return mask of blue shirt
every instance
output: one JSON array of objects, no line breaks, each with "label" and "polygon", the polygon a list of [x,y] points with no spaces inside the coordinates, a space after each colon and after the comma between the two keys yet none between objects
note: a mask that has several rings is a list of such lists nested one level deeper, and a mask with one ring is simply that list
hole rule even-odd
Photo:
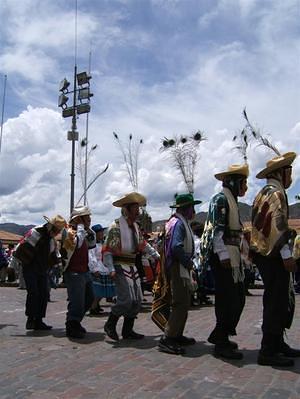
[{"label": "blue shirt", "polygon": [[191,260],[192,256],[193,258],[193,253],[189,254],[185,252],[184,247],[184,240],[186,236],[186,232],[185,227],[181,220],[179,218],[176,224],[175,223],[171,244],[171,255],[174,260],[176,260],[185,267],[186,267],[190,266]]}]

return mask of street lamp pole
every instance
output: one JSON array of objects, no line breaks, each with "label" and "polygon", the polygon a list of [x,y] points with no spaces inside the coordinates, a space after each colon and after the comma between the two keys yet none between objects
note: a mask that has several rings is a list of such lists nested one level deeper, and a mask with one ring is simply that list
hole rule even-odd
[{"label": "street lamp pole", "polygon": [[77,116],[76,103],[76,94],[77,70],[77,66],[75,63],[74,70],[74,82],[73,91],[73,106],[72,125],[71,132],[69,132],[71,137],[70,138],[68,137],[69,141],[70,139],[72,143],[71,175],[70,200],[70,215],[74,207],[74,203],[75,181],[75,143],[78,139],[78,136],[76,120]]},{"label": "street lamp pole", "polygon": [[[71,129],[68,133],[68,140],[71,141],[72,148],[71,159],[71,169],[70,208],[70,214],[74,207],[75,177],[75,142],[78,141],[79,135],[77,129],[77,115],[91,112],[90,111],[90,99],[93,95],[90,91],[90,82],[91,76],[85,72],[77,73],[77,65],[75,62],[74,71],[74,77],[73,90],[69,91],[70,82],[65,78],[61,81],[59,90],[61,93],[58,100],[58,106],[62,108],[62,116],[65,118],[72,116],[72,120]],[[71,107],[68,107],[67,102],[69,98],[66,94],[73,94],[73,102]]]}]

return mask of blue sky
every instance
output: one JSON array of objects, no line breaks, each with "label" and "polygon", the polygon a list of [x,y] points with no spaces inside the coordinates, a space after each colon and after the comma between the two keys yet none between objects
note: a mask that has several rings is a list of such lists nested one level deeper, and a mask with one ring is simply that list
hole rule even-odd
[{"label": "blue sky", "polygon": [[[269,136],[281,151],[299,151],[300,133],[299,108],[299,30],[300,4],[294,0],[100,0],[78,0],[77,29],[78,71],[88,69],[89,52],[92,52],[91,89],[94,94],[89,122],[90,145],[99,144],[89,161],[90,178],[108,162],[110,167],[91,189],[88,196],[90,206],[94,213],[94,222],[109,224],[119,212],[111,206],[112,201],[131,189],[120,152],[113,139],[112,131],[116,131],[125,143],[130,133],[144,140],[140,159],[139,188],[148,198],[148,209],[154,220],[167,218],[174,193],[185,191],[182,179],[159,150],[161,140],[164,136],[189,135],[200,129],[208,139],[202,145],[196,177],[195,195],[204,201],[203,210],[207,205],[207,201],[221,187],[214,177],[216,172],[226,169],[229,164],[242,162],[240,155],[233,150],[232,136],[243,127],[242,109],[246,106],[250,118],[261,131]],[[1,222],[39,223],[42,214],[51,215],[58,212],[68,217],[71,155],[70,141],[65,140],[72,121],[62,119],[60,111],[57,107],[58,85],[62,78],[72,79],[74,63],[75,0],[62,1],[56,0],[2,0],[0,6],[0,89],[3,93],[3,75],[8,75],[2,147],[0,158],[0,186]],[[252,144],[249,153],[250,176],[249,189],[244,201],[251,203],[261,184],[254,176],[274,154]],[[299,182],[300,164],[298,158],[294,165],[294,185],[289,191],[290,202],[294,202],[294,195],[300,191]],[[77,169],[75,198],[79,198],[83,190]],[[85,116],[78,119],[78,129],[81,136],[85,135]]]}]

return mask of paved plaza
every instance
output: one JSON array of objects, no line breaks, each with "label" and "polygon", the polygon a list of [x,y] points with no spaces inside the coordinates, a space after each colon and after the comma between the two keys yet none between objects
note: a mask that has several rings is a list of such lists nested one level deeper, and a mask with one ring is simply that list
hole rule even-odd
[{"label": "paved plaza", "polygon": [[[1,345],[0,380],[0,398],[15,399],[27,398],[34,399],[70,399],[83,398],[87,399],[124,398],[148,399],[152,398],[171,399],[175,398],[204,399],[222,398],[265,399],[300,399],[300,359],[296,360],[295,367],[288,369],[283,369],[259,366],[255,363],[261,338],[261,317],[262,290],[251,290],[255,295],[247,298],[246,306],[239,325],[236,340],[244,354],[244,359],[240,361],[225,361],[212,356],[212,346],[205,341],[214,323],[214,307],[193,308],[190,312],[185,334],[197,338],[197,344],[187,348],[187,353],[183,356],[176,356],[158,352],[157,343],[161,334],[159,330],[151,321],[149,309],[151,296],[147,296],[148,300],[136,323],[136,330],[145,334],[146,338],[140,342],[124,341],[116,343],[105,337],[103,329],[110,306],[104,302],[105,314],[100,317],[86,317],[82,323],[89,332],[84,340],[71,340],[65,337],[64,327],[66,304],[66,290],[62,288],[52,291],[46,321],[54,327],[50,332],[25,331],[24,303],[26,292],[13,287],[0,287],[0,302],[1,316],[0,323]],[[288,333],[287,341],[293,346],[300,346],[300,297],[297,296],[297,312],[292,328]]]}]

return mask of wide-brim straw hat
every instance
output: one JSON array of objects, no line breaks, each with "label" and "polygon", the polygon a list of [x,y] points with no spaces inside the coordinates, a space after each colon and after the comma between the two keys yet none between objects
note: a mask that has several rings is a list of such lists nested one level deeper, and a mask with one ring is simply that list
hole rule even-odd
[{"label": "wide-brim straw hat", "polygon": [[57,215],[51,218],[46,217],[48,216],[43,216],[47,223],[51,224],[53,226],[58,230],[62,230],[67,224],[66,220],[60,215]]},{"label": "wide-brim straw hat", "polygon": [[273,158],[266,163],[266,167],[262,170],[256,175],[256,178],[261,179],[266,178],[266,176],[275,171],[284,167],[289,166],[292,164],[295,159],[297,155],[295,152],[288,152],[284,154]]},{"label": "wide-brim straw hat", "polygon": [[223,181],[224,178],[231,175],[240,175],[245,177],[248,178],[249,174],[249,169],[248,164],[241,164],[243,165],[237,164],[233,164],[228,167],[228,170],[215,174],[215,178],[219,180]]},{"label": "wide-brim straw hat", "polygon": [[116,207],[123,207],[130,204],[134,204],[136,203],[140,206],[145,206],[147,201],[146,198],[146,197],[139,193],[135,192],[132,192],[125,195],[121,198],[120,199],[113,202],[112,205]]},{"label": "wide-brim straw hat", "polygon": [[91,211],[89,207],[85,206],[76,206],[78,207],[74,207],[70,217],[70,222],[76,218],[76,217],[85,216],[91,215]]},{"label": "wide-brim straw hat", "polygon": [[175,200],[175,204],[170,205],[170,208],[179,208],[188,206],[193,205],[201,204],[203,202],[200,200],[195,200],[192,194],[190,193],[186,194],[180,194],[176,196]]}]

